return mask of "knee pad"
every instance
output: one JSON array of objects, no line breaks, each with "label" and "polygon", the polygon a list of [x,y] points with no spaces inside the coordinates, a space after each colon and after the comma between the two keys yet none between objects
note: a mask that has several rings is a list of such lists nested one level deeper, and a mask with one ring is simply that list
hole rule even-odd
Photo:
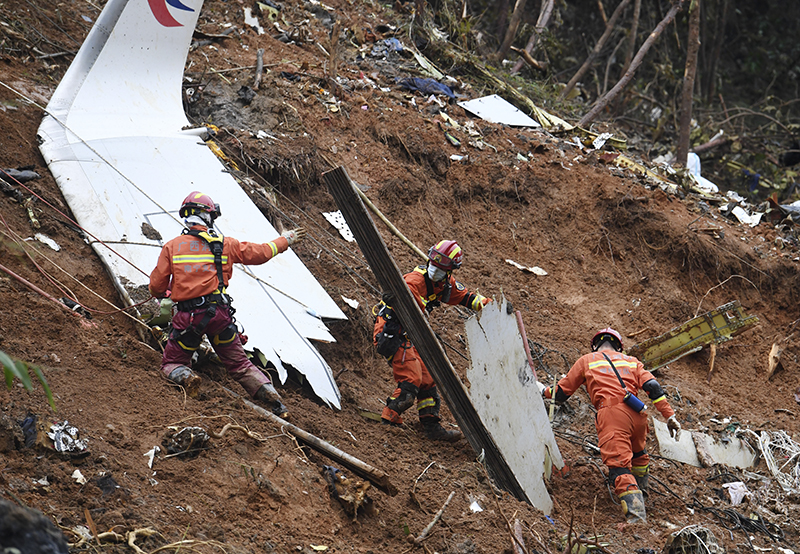
[{"label": "knee pad", "polygon": [[224,346],[233,342],[237,335],[238,331],[237,327],[235,323],[231,323],[231,324],[218,334],[216,336],[212,337],[211,341],[214,346]]},{"label": "knee pad", "polygon": [[178,345],[181,349],[187,352],[193,352],[198,349],[202,341],[202,335],[198,333],[191,327],[184,330],[179,330],[173,329],[171,337]]},{"label": "knee pad", "polygon": [[617,478],[622,475],[631,474],[630,470],[626,468],[616,467],[609,467],[608,481],[611,487],[614,488]]},{"label": "knee pad", "polygon": [[408,382],[402,382],[397,385],[401,392],[397,397],[388,397],[386,406],[390,409],[400,414],[412,406],[419,390],[416,386]]}]

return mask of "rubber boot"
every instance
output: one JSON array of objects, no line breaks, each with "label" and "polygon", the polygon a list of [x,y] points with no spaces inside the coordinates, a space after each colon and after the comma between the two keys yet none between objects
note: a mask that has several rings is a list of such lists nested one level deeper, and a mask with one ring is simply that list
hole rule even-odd
[{"label": "rubber boot", "polygon": [[171,371],[168,377],[169,380],[183,387],[186,391],[187,395],[194,398],[198,395],[200,386],[202,379],[189,368],[185,366],[179,366]]},{"label": "rubber boot", "polygon": [[635,489],[637,490],[630,490],[623,493],[619,496],[623,512],[627,519],[628,523],[642,523],[646,522],[646,513],[643,494],[641,490]]},{"label": "rubber boot", "polygon": [[[463,435],[460,430],[446,430],[441,424],[438,419],[429,418],[425,418],[421,421],[426,437],[431,440],[450,442],[455,442],[462,438]],[[427,421],[429,419],[432,421]]]},{"label": "rubber boot", "polygon": [[271,383],[265,383],[256,391],[255,399],[263,402],[270,406],[273,413],[279,417],[284,419],[288,417],[288,410],[282,402],[282,398]]}]

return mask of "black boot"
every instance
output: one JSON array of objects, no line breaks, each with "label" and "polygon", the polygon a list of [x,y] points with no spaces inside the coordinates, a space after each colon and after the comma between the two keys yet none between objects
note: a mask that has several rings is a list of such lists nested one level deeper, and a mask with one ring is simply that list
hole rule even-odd
[{"label": "black boot", "polygon": [[172,370],[167,378],[171,381],[183,387],[186,391],[187,395],[193,398],[197,397],[202,379],[189,368],[185,366],[179,366]]},{"label": "black boot", "polygon": [[288,416],[288,410],[282,402],[282,398],[271,383],[265,383],[256,391],[255,399],[263,402],[270,406],[272,412],[279,417],[286,419]]},{"label": "black boot", "polygon": [[425,433],[426,437],[432,440],[448,442],[455,442],[462,438],[463,435],[460,430],[447,430],[443,427],[438,419],[430,418],[422,418],[421,422]]}]

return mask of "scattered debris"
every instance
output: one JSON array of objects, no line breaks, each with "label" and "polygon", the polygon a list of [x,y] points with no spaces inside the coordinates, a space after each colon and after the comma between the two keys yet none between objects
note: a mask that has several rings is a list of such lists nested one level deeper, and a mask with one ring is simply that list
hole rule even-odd
[{"label": "scattered debris", "polygon": [[528,116],[513,105],[494,93],[493,95],[488,96],[468,101],[458,102],[458,105],[477,116],[492,123],[498,123],[512,126],[537,128],[542,126],[539,123]]},{"label": "scattered debris", "polygon": [[209,438],[207,431],[201,427],[186,427],[179,429],[176,427],[169,427],[164,439],[162,441],[162,445],[169,455],[174,455],[178,456],[185,455],[197,455],[205,446]]},{"label": "scattered debris", "polygon": [[680,440],[676,441],[671,436],[666,424],[654,418],[652,422],[662,457],[699,467],[710,467],[719,464],[746,469],[752,467],[757,459],[756,454],[746,441],[727,434],[718,440],[707,434],[695,431],[681,433]]},{"label": "scattered debris", "polygon": [[81,470],[77,469],[72,473],[71,477],[80,485],[83,485],[87,483],[87,480],[80,471]]},{"label": "scattered debris", "polygon": [[55,251],[59,251],[61,248],[54,240],[41,233],[35,233],[34,237],[25,239],[27,241],[36,240],[48,246]]},{"label": "scattered debris", "polygon": [[776,340],[772,345],[768,358],[767,380],[771,379],[774,374],[781,365],[781,357],[789,340],[793,338],[794,332],[785,338]]},{"label": "scattered debris", "polygon": [[356,522],[359,509],[365,514],[369,516],[373,516],[377,514],[377,509],[374,505],[373,500],[366,494],[371,486],[370,481],[363,481],[359,479],[348,479],[341,470],[332,466],[325,465],[322,469],[322,473],[329,486],[329,491],[332,497],[339,501],[346,513],[352,517],[354,522]]},{"label": "scattered debris", "polygon": [[734,506],[740,505],[745,496],[750,496],[751,494],[744,483],[740,481],[735,481],[737,482],[723,483],[723,488],[727,489],[731,499],[731,504]]},{"label": "scattered debris", "polygon": [[149,451],[144,454],[144,456],[148,457],[148,466],[151,470],[152,469],[155,456],[161,451],[160,447],[156,445]]},{"label": "scattered debris", "polygon": [[336,228],[344,239],[349,242],[354,242],[355,240],[352,233],[342,215],[341,211],[340,210],[333,212],[323,212],[322,214],[328,222]]},{"label": "scattered debris", "polygon": [[692,525],[683,528],[669,537],[661,554],[722,554],[726,551],[719,544],[713,533],[707,528],[700,525]]},{"label": "scattered debris", "polygon": [[87,446],[87,441],[78,439],[79,431],[76,427],[72,426],[66,420],[61,423],[56,423],[50,426],[50,430],[47,434],[49,438],[53,441],[53,445],[56,451],[70,453],[81,453],[86,452]]},{"label": "scattered debris", "polygon": [[255,29],[260,36],[265,33],[264,29],[261,25],[257,17],[252,14],[252,9],[249,7],[244,7],[243,10],[244,16],[244,20],[245,24]]},{"label": "scattered debris", "polygon": [[409,90],[420,92],[426,95],[437,94],[444,95],[451,99],[456,99],[455,95],[450,87],[432,78],[405,78],[398,82],[400,86]]},{"label": "scattered debris", "polygon": [[720,192],[717,185],[701,176],[701,162],[699,156],[693,152],[689,152],[687,160],[687,168],[689,175],[693,178],[696,183],[696,185],[701,191],[712,194]]},{"label": "scattered debris", "polygon": [[771,474],[786,493],[800,494],[800,443],[793,440],[786,432],[781,430],[769,432],[763,430],[759,435],[750,430],[745,430],[747,434],[755,438],[762,456]]},{"label": "scattered debris", "polygon": [[524,266],[510,259],[505,259],[506,263],[511,265],[524,272],[531,273],[541,276],[547,276],[548,274],[545,270],[537,266],[530,267]]},{"label": "scattered debris", "polygon": [[626,350],[626,354],[638,358],[648,371],[653,371],[689,354],[699,351],[705,346],[713,343],[717,344],[731,340],[734,336],[748,327],[758,323],[758,317],[746,315],[738,300],[726,304],[690,320],[661,335],[636,344]]},{"label": "scattered debris", "polygon": [[350,307],[355,310],[359,308],[359,304],[358,300],[350,299],[342,295],[341,297],[344,302]]}]

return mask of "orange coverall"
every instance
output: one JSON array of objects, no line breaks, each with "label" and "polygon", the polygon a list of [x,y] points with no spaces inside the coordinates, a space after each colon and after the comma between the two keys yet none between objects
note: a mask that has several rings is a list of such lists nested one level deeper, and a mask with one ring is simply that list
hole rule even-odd
[{"label": "orange coverall", "polygon": [[[161,250],[156,268],[151,272],[149,290],[154,297],[163,297],[171,284],[171,299],[178,304],[178,310],[172,320],[172,331],[163,352],[161,371],[167,377],[179,366],[189,367],[193,353],[199,346],[204,334],[208,336],[213,348],[225,366],[230,376],[239,382],[250,396],[254,397],[259,388],[270,381],[267,375],[254,366],[245,353],[234,321],[229,301],[221,303],[208,302],[182,308],[180,303],[219,293],[219,280],[213,254],[208,243],[204,239],[187,234],[183,234],[167,242]],[[234,262],[252,265],[263,264],[279,253],[288,249],[288,240],[283,236],[263,244],[240,241],[231,237],[224,237],[222,259],[223,281],[226,287],[232,275]],[[207,232],[207,227],[196,225],[190,229]]]},{"label": "orange coverall", "polygon": [[[389,403],[401,396],[406,388],[416,391],[418,413],[421,420],[431,418],[439,419],[439,407],[441,402],[435,387],[435,383],[412,343],[404,335],[402,344],[389,360],[393,370],[393,376],[398,385],[389,399]],[[466,287],[451,275],[439,282],[434,282],[428,277],[426,266],[422,265],[403,276],[405,281],[421,309],[430,311],[439,301],[452,305],[462,305],[477,311],[482,307],[480,301],[483,297],[468,291]],[[383,409],[382,418],[396,424],[402,423],[401,411],[393,410],[388,405]],[[381,333],[386,323],[386,319],[379,315],[376,319],[373,334],[373,340],[377,347],[377,338]],[[450,286],[450,298],[443,298],[448,281]]]},{"label": "orange coverall", "polygon": [[[638,489],[634,475],[643,476],[649,472],[649,457],[644,447],[648,430],[647,416],[644,410],[638,413],[623,403],[624,392],[611,366],[602,354],[607,354],[623,381],[628,392],[636,395],[643,384],[655,378],[638,359],[615,351],[604,350],[584,355],[573,365],[566,376],[559,381],[558,386],[566,396],[571,396],[581,385],[585,384],[592,403],[598,411],[595,420],[602,460],[609,469],[609,479],[614,486],[617,495],[629,490]],[[675,413],[663,394],[652,401],[666,420]],[[556,388],[555,398],[560,396]]]}]

